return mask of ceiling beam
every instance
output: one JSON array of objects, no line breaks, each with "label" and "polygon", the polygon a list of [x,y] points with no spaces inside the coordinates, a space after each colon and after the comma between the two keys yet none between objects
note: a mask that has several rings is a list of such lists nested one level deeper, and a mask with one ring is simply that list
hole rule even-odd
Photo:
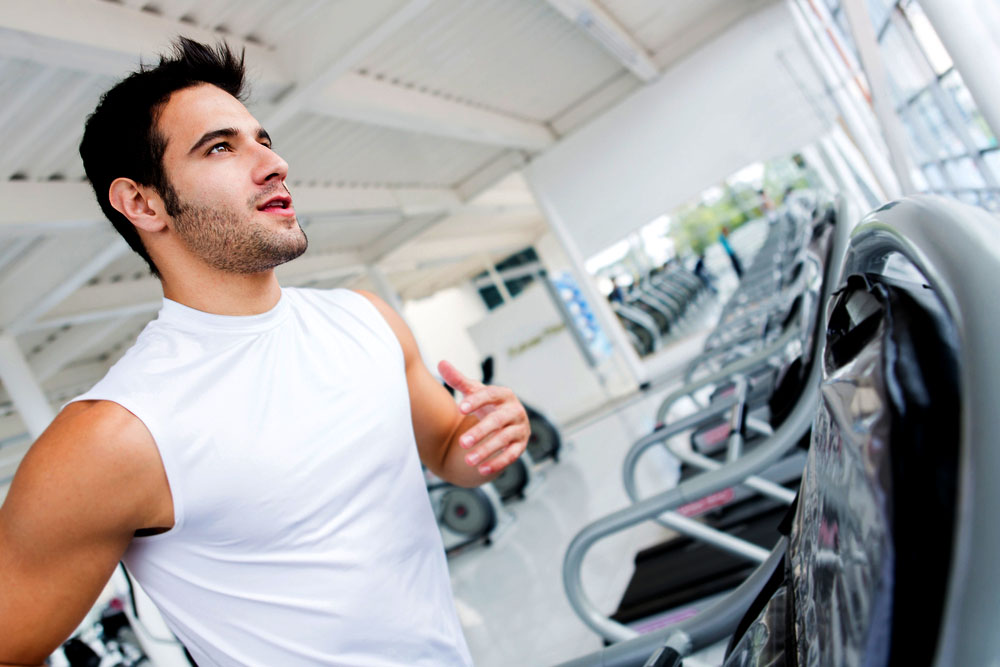
[{"label": "ceiling beam", "polygon": [[263,125],[275,128],[289,119],[313,100],[323,89],[354,68],[389,39],[397,31],[430,5],[433,0],[409,0],[378,23],[371,31],[346,51],[338,54],[331,60],[317,67],[309,60],[301,60],[297,63],[298,67],[313,68],[311,72],[303,76],[289,88],[284,91],[273,107],[264,114],[261,120]]},{"label": "ceiling beam", "polygon": [[[142,279],[92,285],[80,288],[48,313],[46,317],[33,322],[25,327],[25,331],[48,329],[68,325],[77,325],[157,311],[162,303],[162,290],[159,280],[153,277]],[[364,262],[358,252],[347,251],[314,255],[308,254],[277,269],[278,278],[284,285],[297,285],[314,280],[353,274],[364,270]]]},{"label": "ceiling beam", "polygon": [[267,48],[216,32],[207,30],[148,12],[138,12],[126,6],[101,0],[4,0],[4,10],[0,15],[0,55],[30,60],[52,66],[116,77],[122,76],[135,69],[140,62],[154,63],[180,33],[201,42],[214,43],[224,39],[237,50],[245,49],[246,59],[258,81],[265,86],[280,87],[287,85],[289,78]]},{"label": "ceiling beam", "polygon": [[151,277],[143,279],[104,283],[82,287],[47,314],[45,318],[39,319],[24,330],[29,331],[110,319],[120,318],[141,313],[156,312],[162,303],[162,290],[158,279]]},{"label": "ceiling beam", "polygon": [[[0,181],[0,200],[7,202],[0,210],[0,236],[36,235],[47,231],[108,225],[88,182],[76,182]],[[462,204],[456,191],[446,188],[365,188],[300,186],[292,188],[295,208],[299,215],[350,213],[392,210],[409,216],[458,208]]]},{"label": "ceiling beam", "polygon": [[97,352],[100,345],[107,344],[116,334],[125,329],[126,325],[131,326],[137,321],[133,318],[124,318],[91,323],[75,327],[61,333],[55,341],[48,345],[37,355],[29,360],[37,381],[44,383],[55,375],[75,359],[85,358],[89,355]]},{"label": "ceiling beam", "polygon": [[[155,62],[179,34],[212,44],[224,38],[232,47],[244,49],[255,87],[262,93],[254,106],[264,126],[274,129],[303,109],[354,121],[476,142],[539,151],[554,143],[553,133],[544,125],[397,86],[351,72],[361,62],[428,6],[433,0],[409,0],[387,16],[375,2],[365,6],[366,20],[375,25],[368,34],[345,51],[334,45],[332,59],[318,67],[312,64],[325,55],[315,53],[320,43],[299,34],[295,39],[312,43],[306,47],[295,43],[275,50],[148,12],[140,12],[117,3],[97,0],[8,0],[0,17],[0,56],[28,59],[46,65],[117,78],[135,70],[140,62]],[[333,19],[347,11],[338,4],[326,10]],[[304,57],[306,48],[311,50],[311,57]]]},{"label": "ceiling beam", "polygon": [[351,72],[344,74],[321,91],[317,91],[308,104],[308,110],[343,119],[424,134],[484,144],[543,151],[554,143],[555,137],[549,128],[540,123],[450,100],[440,96],[401,86],[368,76]]},{"label": "ceiling beam", "polygon": [[640,43],[618,23],[614,17],[593,0],[548,0],[549,4],[584,31],[642,81],[649,82],[658,76],[659,70]]},{"label": "ceiling beam", "polygon": [[314,281],[319,281],[345,277],[364,272],[365,267],[361,254],[355,251],[343,251],[320,254],[307,254],[293,261],[278,267],[276,273],[280,283],[287,286],[295,286]]},{"label": "ceiling beam", "polygon": [[515,150],[508,150],[501,153],[457,184],[455,190],[463,201],[468,201],[478,196],[503,178],[527,165],[527,159],[522,152]]},{"label": "ceiling beam", "polygon": [[481,257],[485,251],[495,256],[499,253],[509,254],[509,251],[519,250],[534,243],[540,234],[535,230],[529,231],[522,230],[508,231],[500,231],[492,233],[437,239],[418,240],[400,248],[386,257],[382,265],[386,271],[395,271],[394,266],[411,266],[415,263],[424,263],[439,260],[468,257],[477,255]]},{"label": "ceiling beam", "polygon": [[367,188],[304,186],[291,186],[291,192],[296,213],[303,216],[340,213],[349,214],[388,211],[398,212],[405,216],[412,216],[455,209],[463,205],[457,193],[450,188]]},{"label": "ceiling beam", "polygon": [[122,252],[114,238],[109,233],[91,234],[77,234],[50,237],[33,247],[5,273],[0,284],[0,328],[7,330],[16,325],[18,333],[29,328],[31,322],[41,314],[41,309],[48,310],[68,295],[68,288],[77,286],[88,279]]},{"label": "ceiling beam", "polygon": [[95,227],[105,219],[89,183],[70,182],[2,181],[0,185],[0,199],[7,203],[0,210],[0,236],[38,234],[46,231],[80,227]]},{"label": "ceiling beam", "polygon": [[446,214],[430,215],[405,220],[387,233],[363,249],[362,258],[366,264],[374,264],[380,261],[389,254],[403,246],[413,239],[445,218]]},{"label": "ceiling beam", "polygon": [[50,287],[33,299],[28,307],[5,325],[5,329],[16,334],[27,329],[43,316],[64,300],[107,266],[127,253],[130,249],[127,243],[120,237],[116,237],[104,248],[93,254],[83,253],[83,261],[61,277],[58,283]]}]

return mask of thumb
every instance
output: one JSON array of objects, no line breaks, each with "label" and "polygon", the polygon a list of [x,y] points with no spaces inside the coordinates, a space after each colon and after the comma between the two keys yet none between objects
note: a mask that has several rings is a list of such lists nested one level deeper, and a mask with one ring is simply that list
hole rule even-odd
[{"label": "thumb", "polygon": [[479,388],[480,383],[471,380],[458,371],[449,361],[441,360],[437,367],[442,379],[450,386],[466,395],[474,391]]}]

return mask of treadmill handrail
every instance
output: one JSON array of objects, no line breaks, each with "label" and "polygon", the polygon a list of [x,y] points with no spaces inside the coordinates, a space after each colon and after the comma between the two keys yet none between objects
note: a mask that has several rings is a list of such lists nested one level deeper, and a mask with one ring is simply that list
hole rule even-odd
[{"label": "treadmill handrail", "polygon": [[839,277],[846,249],[849,224],[845,215],[838,215],[824,273],[824,277],[816,315],[817,325],[805,388],[791,412],[774,434],[741,458],[718,469],[701,474],[665,491],[589,524],[574,537],[565,554],[563,565],[563,582],[570,604],[585,623],[609,641],[621,641],[637,636],[635,631],[605,615],[587,595],[582,584],[582,563],[587,552],[598,540],[737,483],[759,472],[779,459],[800,440],[812,423],[819,394],[819,385],[822,374],[822,353],[825,343],[826,305],[832,293],[835,282]]},{"label": "treadmill handrail", "polygon": [[603,637],[611,641],[623,641],[638,635],[635,631],[611,619],[602,613],[584,591],[582,581],[582,563],[587,551],[599,540],[644,521],[652,519],[668,511],[740,482],[775,462],[796,444],[812,423],[818,398],[821,363],[813,363],[806,388],[792,412],[773,436],[740,459],[715,470],[703,473],[674,487],[593,522],[580,531],[568,547],[563,564],[563,576],[564,586],[572,607],[585,623]]},{"label": "treadmill handrail", "polygon": [[661,402],[656,414],[656,423],[663,423],[670,408],[675,402],[684,397],[692,394],[710,384],[717,384],[725,381],[736,375],[746,373],[768,363],[773,357],[783,354],[787,346],[796,339],[801,330],[798,326],[793,325],[788,327],[773,343],[751,355],[735,361],[719,370],[688,383],[674,391],[665,398]]},{"label": "treadmill handrail", "polygon": [[766,561],[735,589],[703,612],[676,625],[642,635],[628,641],[617,643],[595,652],[562,663],[556,667],[637,667],[645,663],[648,657],[668,641],[684,644],[700,643],[713,643],[734,632],[745,610],[757,597],[766,584],[771,574],[787,551],[788,541],[783,536],[771,551]]}]

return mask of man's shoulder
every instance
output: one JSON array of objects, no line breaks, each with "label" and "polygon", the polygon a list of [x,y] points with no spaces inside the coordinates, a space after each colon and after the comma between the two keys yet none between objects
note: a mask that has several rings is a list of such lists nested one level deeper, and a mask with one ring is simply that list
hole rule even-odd
[{"label": "man's shoulder", "polygon": [[153,438],[141,419],[117,402],[106,400],[80,400],[68,404],[57,416],[39,439],[38,444],[51,443],[52,447],[68,446],[86,449],[90,455],[105,457],[133,456],[143,450],[142,445],[153,443]]},{"label": "man's shoulder", "polygon": [[139,418],[117,403],[103,400],[88,400],[70,403],[57,416],[30,448],[15,478],[15,485],[20,477],[30,487],[47,488],[53,485],[98,493],[106,493],[111,489],[125,490],[162,476],[162,465],[153,437]]},{"label": "man's shoulder", "polygon": [[[16,473],[3,509],[7,527],[19,534],[25,543],[48,544],[54,549],[83,545],[79,540],[111,535],[128,536],[142,527],[171,527],[173,513],[169,488],[155,442],[140,420],[123,407],[109,401],[78,401],[63,409],[27,452]],[[76,535],[77,542],[70,544],[65,539]]]}]

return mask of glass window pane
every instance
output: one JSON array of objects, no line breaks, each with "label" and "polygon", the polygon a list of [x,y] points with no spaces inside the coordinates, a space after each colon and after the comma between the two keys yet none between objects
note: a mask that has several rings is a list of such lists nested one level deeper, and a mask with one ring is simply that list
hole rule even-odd
[{"label": "glass window pane", "polygon": [[924,165],[922,169],[928,181],[930,190],[942,190],[947,188],[946,184],[940,168],[936,163],[929,163],[931,164]]},{"label": "glass window pane", "polygon": [[945,158],[965,153],[965,148],[951,127],[946,121],[942,113],[934,101],[930,91],[924,91],[915,100],[911,110],[914,116],[920,118],[928,131],[930,139],[934,141],[936,145],[928,148],[938,157]]},{"label": "glass window pane", "polygon": [[928,130],[921,117],[907,106],[900,111],[899,116],[908,138],[916,162],[921,164],[935,159],[937,155],[934,144],[928,145],[929,140]]},{"label": "glass window pane", "polygon": [[902,104],[930,83],[932,75],[927,70],[923,71],[913,59],[895,25],[890,24],[880,41],[880,45],[896,106]]},{"label": "glass window pane", "polygon": [[981,193],[981,205],[988,210],[995,212],[1000,212],[1000,191],[995,190],[992,190]]},{"label": "glass window pane", "polygon": [[996,180],[1000,181],[1000,151],[994,150],[982,153],[982,158],[986,163],[987,167],[991,172]]},{"label": "glass window pane", "polygon": [[961,114],[967,130],[978,148],[983,149],[997,147],[997,141],[973,100],[971,95],[957,71],[953,70],[941,79],[941,85],[954,101]]},{"label": "glass window pane", "polygon": [[979,206],[980,202],[978,194],[974,192],[966,191],[954,193],[955,197],[961,201],[972,205]]},{"label": "glass window pane", "polygon": [[953,66],[949,55],[937,35],[934,29],[917,2],[911,2],[902,7],[903,13],[910,25],[916,38],[927,57],[936,74],[940,75]]},{"label": "glass window pane", "polygon": [[954,186],[958,188],[985,188],[986,184],[981,174],[972,159],[968,157],[964,157],[958,159],[946,161],[944,165]]},{"label": "glass window pane", "polygon": [[874,28],[877,34],[881,29],[885,22],[894,0],[867,0],[868,12]]}]

